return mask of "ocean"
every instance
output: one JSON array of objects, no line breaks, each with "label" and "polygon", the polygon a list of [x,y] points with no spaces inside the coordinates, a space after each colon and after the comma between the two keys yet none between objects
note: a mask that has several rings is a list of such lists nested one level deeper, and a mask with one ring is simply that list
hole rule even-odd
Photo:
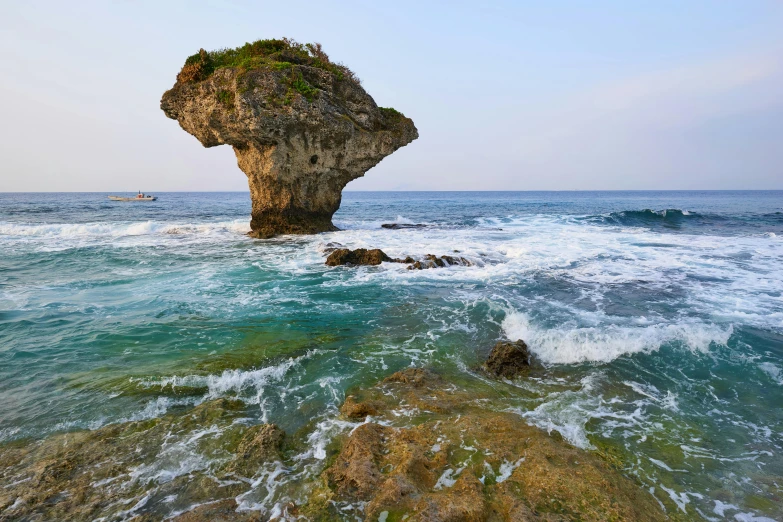
[{"label": "ocean", "polygon": [[[668,511],[695,520],[776,520],[783,513],[783,191],[630,192],[346,192],[334,221],[340,232],[259,240],[248,239],[250,206],[248,193],[159,193],[157,202],[115,203],[103,193],[0,194],[0,446],[123,422],[185,414],[204,401],[225,397],[242,401],[242,423],[274,423],[305,442],[291,464],[248,486],[242,498],[246,507],[271,512],[294,496],[291,485],[321,472],[331,440],[353,427],[337,415],[347,390],[370,386],[391,373],[410,366],[429,368],[471,386],[487,385],[478,368],[498,339],[525,340],[542,370],[533,377],[499,384],[504,394],[488,407],[514,412],[544,430],[557,430],[571,445],[590,450],[611,448],[625,462],[623,471],[655,496]],[[211,460],[194,441],[220,437],[204,429],[165,440],[156,465],[137,471],[151,485],[209,468]],[[324,250],[335,243],[351,248],[380,248],[391,257],[458,254],[474,265],[417,271],[390,262],[376,267],[326,267]],[[149,496],[136,510],[165,514],[175,509]],[[427,227],[391,230],[380,227],[385,223],[420,223]]]}]

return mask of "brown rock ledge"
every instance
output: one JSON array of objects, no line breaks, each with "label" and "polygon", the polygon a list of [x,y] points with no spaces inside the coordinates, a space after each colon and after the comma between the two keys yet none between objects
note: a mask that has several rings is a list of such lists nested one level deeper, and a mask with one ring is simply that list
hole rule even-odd
[{"label": "brown rock ledge", "polygon": [[[167,507],[186,512],[177,519],[182,521],[233,520],[245,522],[262,520],[258,513],[237,513],[234,498],[248,487],[239,477],[252,477],[264,463],[281,460],[282,430],[271,424],[248,426],[232,421],[243,414],[243,403],[219,398],[200,405],[181,415],[170,415],[148,420],[109,425],[97,430],[53,435],[40,441],[19,441],[0,446],[0,521],[37,521],[64,520],[73,521],[112,520],[157,521],[163,518],[161,514],[150,509],[150,505],[170,495],[175,498]],[[216,439],[206,436],[195,439],[200,453],[215,460],[209,467],[168,480],[134,479],[134,470],[152,469],[160,457],[164,441],[173,445],[179,436],[185,436],[220,425],[223,429]]]},{"label": "brown rock ledge", "polygon": [[[334,442],[320,477],[293,486],[300,492],[293,496],[305,502],[287,504],[285,512],[302,520],[376,520],[385,512],[387,522],[405,520],[416,521],[470,521],[665,520],[664,514],[652,496],[622,474],[619,460],[571,447],[563,441],[525,423],[517,414],[492,410],[492,387],[467,389],[426,369],[413,368],[392,374],[376,386],[349,395],[341,411],[346,419],[367,421]],[[0,521],[93,520],[135,520],[141,522],[160,521],[167,512],[182,512],[174,519],[182,522],[267,520],[267,513],[239,511],[235,498],[248,490],[250,479],[266,466],[289,462],[283,449],[284,433],[274,425],[246,426],[239,422],[246,414],[242,404],[219,398],[182,413],[149,420],[112,425],[97,430],[55,435],[40,441],[20,441],[0,446]],[[211,460],[209,467],[178,476],[172,480],[133,479],[137,472],[165,457],[160,448],[182,438],[193,440],[199,452]]]},{"label": "brown rock ledge", "polygon": [[387,521],[542,521],[595,520],[651,521],[665,520],[665,515],[653,497],[599,456],[573,447],[524,422],[518,415],[490,410],[480,398],[426,370],[409,369],[393,375],[372,389],[357,393],[349,399],[346,414],[355,418],[361,404],[368,403],[367,412],[373,412],[373,422],[362,424],[344,438],[331,466],[322,473],[321,482],[302,511],[309,519],[331,520],[340,518],[339,505],[364,503],[364,520],[376,520],[384,514]]}]

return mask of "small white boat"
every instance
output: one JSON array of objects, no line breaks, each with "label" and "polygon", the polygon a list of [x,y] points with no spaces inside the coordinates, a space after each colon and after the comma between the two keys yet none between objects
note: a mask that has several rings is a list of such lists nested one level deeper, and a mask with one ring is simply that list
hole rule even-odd
[{"label": "small white boat", "polygon": [[140,192],[134,197],[112,196],[108,196],[109,199],[113,201],[156,201],[157,197],[151,195],[147,195],[141,192]]}]

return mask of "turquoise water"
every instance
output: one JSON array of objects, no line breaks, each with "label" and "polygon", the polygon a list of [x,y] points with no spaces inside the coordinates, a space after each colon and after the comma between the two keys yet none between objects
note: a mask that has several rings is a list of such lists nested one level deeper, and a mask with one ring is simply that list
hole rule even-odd
[{"label": "turquoise water", "polygon": [[[783,516],[783,192],[346,193],[335,221],[341,232],[258,241],[247,238],[250,205],[247,193],[163,193],[155,203],[110,203],[104,194],[0,194],[0,442],[175,413],[214,397],[241,397],[253,422],[273,422],[310,440],[301,468],[280,476],[280,482],[316,473],[327,443],[345,427],[336,412],[350,386],[366,386],[405,366],[428,366],[478,384],[482,379],[474,370],[498,338],[524,338],[546,371],[525,381],[505,385],[507,397],[494,407],[515,411],[543,429],[558,429],[571,443],[584,448],[611,446],[624,454],[628,469],[670,509],[708,520],[764,520]],[[356,268],[323,266],[327,243],[382,249],[392,257],[450,254],[457,250],[476,266],[412,272],[397,264]],[[285,487],[281,489],[253,507],[264,510],[284,501]],[[391,222],[424,223],[426,228],[388,231],[379,225]]]}]

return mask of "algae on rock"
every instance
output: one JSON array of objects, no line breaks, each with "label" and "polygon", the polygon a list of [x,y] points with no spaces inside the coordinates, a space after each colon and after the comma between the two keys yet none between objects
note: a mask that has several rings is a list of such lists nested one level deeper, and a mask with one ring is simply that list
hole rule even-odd
[{"label": "algae on rock", "polygon": [[526,424],[518,414],[488,409],[480,397],[426,370],[408,369],[390,376],[378,386],[349,397],[342,411],[346,417],[357,419],[363,414],[373,416],[346,436],[333,464],[322,473],[321,482],[302,511],[307,517],[317,520],[340,519],[340,506],[364,505],[364,520],[377,520],[384,513],[387,521],[484,521],[627,520],[650,521],[665,520],[666,516],[653,497],[601,457],[571,446],[539,429]]},{"label": "algae on rock", "polygon": [[342,190],[348,182],[362,176],[385,157],[419,137],[414,122],[396,110],[379,108],[348,68],[331,62],[318,44],[303,45],[284,39],[258,41],[240,48],[211,52],[201,51],[187,60],[174,86],[162,96],[161,108],[169,118],[177,120],[183,129],[194,136],[206,147],[228,144],[234,148],[239,167],[248,177],[252,203],[251,235],[260,239],[282,234],[306,234],[336,230],[330,219],[340,206]]},{"label": "algae on rock", "polygon": [[[666,517],[652,496],[623,474],[617,458],[582,450],[527,424],[517,413],[492,409],[493,388],[469,388],[424,369],[411,368],[391,375],[376,386],[348,396],[341,410],[345,432],[326,449],[326,460],[301,464],[300,454],[310,443],[308,428],[287,436],[273,424],[249,425],[244,403],[225,399],[211,400],[188,410],[148,420],[115,424],[95,430],[54,435],[40,441],[20,441],[0,446],[0,520],[137,520],[147,522],[169,519],[184,522],[231,520],[246,522],[268,520],[275,507],[285,519],[314,520],[397,520],[446,521],[662,520]],[[266,479],[285,472],[296,480],[280,481],[278,490],[270,497]],[[250,512],[239,501],[256,499]]]},{"label": "algae on rock", "polygon": [[[92,431],[57,434],[40,441],[22,441],[0,446],[0,520],[64,520],[77,521],[134,519],[148,521],[164,519],[164,512],[184,511],[183,520],[260,520],[259,513],[236,513],[237,504],[233,499],[248,489],[246,482],[264,466],[282,459],[283,432],[275,426],[267,424],[248,426],[239,422],[243,413],[242,402],[218,399],[201,404],[187,413],[140,421],[114,424]],[[165,470],[167,462],[182,472],[177,475]],[[192,513],[190,509],[204,504],[212,505]],[[187,446],[193,454],[202,456],[187,458]]]}]

